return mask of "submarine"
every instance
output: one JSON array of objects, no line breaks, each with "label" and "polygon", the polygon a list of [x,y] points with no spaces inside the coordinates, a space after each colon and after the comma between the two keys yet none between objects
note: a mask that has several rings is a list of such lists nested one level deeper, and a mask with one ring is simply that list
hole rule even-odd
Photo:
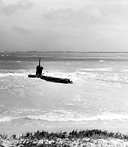
[{"label": "submarine", "polygon": [[39,58],[39,64],[36,68],[36,74],[35,75],[31,75],[31,74],[27,76],[30,78],[38,78],[42,79],[46,81],[58,83],[68,84],[72,84],[73,83],[70,79],[66,78],[62,78],[50,76],[42,75],[42,72],[43,68],[40,63],[41,62],[41,58]]}]

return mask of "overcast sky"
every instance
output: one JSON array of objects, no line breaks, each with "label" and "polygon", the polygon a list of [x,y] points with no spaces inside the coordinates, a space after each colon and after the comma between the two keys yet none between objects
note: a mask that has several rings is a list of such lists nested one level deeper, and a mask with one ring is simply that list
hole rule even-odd
[{"label": "overcast sky", "polygon": [[46,51],[108,51],[128,51],[128,0],[0,0],[0,50],[3,51],[12,51],[10,50],[19,51],[33,50]]}]

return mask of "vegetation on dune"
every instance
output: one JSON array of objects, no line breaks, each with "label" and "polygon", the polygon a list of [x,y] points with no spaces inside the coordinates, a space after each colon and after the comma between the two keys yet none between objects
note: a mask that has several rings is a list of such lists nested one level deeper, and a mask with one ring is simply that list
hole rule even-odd
[{"label": "vegetation on dune", "polygon": [[[82,131],[73,130],[73,131],[68,133],[66,132],[52,132],[50,133],[45,131],[29,132],[25,133],[27,134],[23,134],[20,136],[12,135],[12,136],[8,138],[8,136],[4,134],[5,135],[0,135],[1,143],[0,145],[3,146],[10,146],[34,147],[46,147],[50,146],[55,147],[62,147],[79,146],[77,145],[83,146],[90,147],[93,145],[99,144],[103,146],[104,146],[105,140],[113,139],[122,140],[126,140],[128,144],[128,136],[120,133],[116,133],[104,131],[98,130],[80,130]],[[8,142],[9,145],[7,145],[7,140]]]},{"label": "vegetation on dune", "polygon": [[[59,138],[63,139],[68,138],[68,139],[77,138],[85,138],[85,137],[97,139],[106,138],[113,138],[124,139],[128,139],[128,135],[125,135],[118,132],[116,133],[99,130],[95,130],[95,129],[93,130],[84,130],[80,131],[74,130],[73,131],[68,133],[66,132],[54,132],[56,133],[52,132],[51,133],[44,131],[38,131],[33,133],[27,132],[26,134],[22,134],[20,137],[20,138],[29,139],[40,139],[38,140],[45,138],[50,140],[51,139]],[[12,137],[16,137],[16,135],[12,135]]]}]

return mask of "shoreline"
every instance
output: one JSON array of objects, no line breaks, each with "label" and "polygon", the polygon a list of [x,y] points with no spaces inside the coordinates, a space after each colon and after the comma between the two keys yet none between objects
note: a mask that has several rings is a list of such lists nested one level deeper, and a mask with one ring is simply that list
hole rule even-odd
[{"label": "shoreline", "polygon": [[68,133],[66,132],[52,132],[50,133],[46,131],[26,132],[28,133],[24,134],[18,136],[14,134],[14,135],[9,136],[5,134],[0,134],[0,146],[3,147],[10,147],[8,146],[15,147],[40,147],[44,146],[47,147],[51,146],[52,147],[78,147],[76,146],[83,147],[92,147],[96,146],[109,147],[123,147],[128,146],[128,136],[118,132],[116,133],[105,131],[99,130],[95,130],[82,130],[80,131],[74,130]]}]

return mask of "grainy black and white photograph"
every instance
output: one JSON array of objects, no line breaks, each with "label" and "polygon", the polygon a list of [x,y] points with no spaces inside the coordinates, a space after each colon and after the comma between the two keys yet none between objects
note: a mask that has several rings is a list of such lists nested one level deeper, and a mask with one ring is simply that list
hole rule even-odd
[{"label": "grainy black and white photograph", "polygon": [[128,146],[128,0],[0,0],[0,146],[3,147],[101,147],[124,147]]}]

